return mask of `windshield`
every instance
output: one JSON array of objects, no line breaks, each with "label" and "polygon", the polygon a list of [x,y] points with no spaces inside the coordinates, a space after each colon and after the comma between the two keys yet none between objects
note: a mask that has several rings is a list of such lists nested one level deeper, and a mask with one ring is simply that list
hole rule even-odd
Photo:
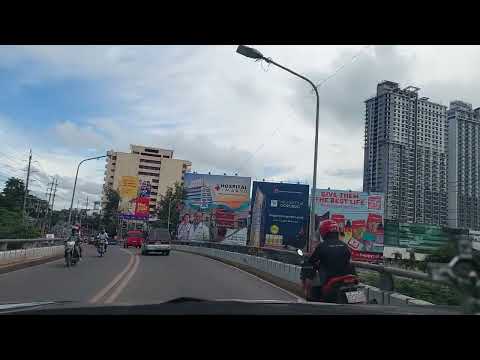
[{"label": "windshield", "polygon": [[51,301],[70,301],[78,306],[157,304],[180,298],[298,303],[307,302],[407,308],[413,306],[457,308],[469,313],[479,312],[480,168],[475,166],[479,158],[480,110],[476,77],[480,55],[480,46],[389,46],[385,45],[271,46],[117,46],[0,46],[0,290],[0,304]]}]

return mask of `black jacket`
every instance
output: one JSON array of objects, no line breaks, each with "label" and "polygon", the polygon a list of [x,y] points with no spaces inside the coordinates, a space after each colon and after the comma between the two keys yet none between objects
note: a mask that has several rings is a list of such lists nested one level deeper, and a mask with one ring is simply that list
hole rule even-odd
[{"label": "black jacket", "polygon": [[350,262],[351,256],[350,250],[346,244],[340,240],[336,240],[328,239],[318,245],[308,260],[308,262],[316,267],[322,273],[326,280],[332,277],[355,274],[355,270]]}]

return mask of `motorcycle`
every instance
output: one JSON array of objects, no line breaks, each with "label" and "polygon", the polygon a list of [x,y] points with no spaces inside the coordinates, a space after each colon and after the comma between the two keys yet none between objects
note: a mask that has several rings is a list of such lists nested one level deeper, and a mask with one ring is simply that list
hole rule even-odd
[{"label": "motorcycle", "polygon": [[301,278],[306,300],[314,302],[322,302],[342,304],[366,304],[367,301],[363,286],[361,286],[358,276],[352,274],[330,278],[322,285],[318,270],[308,262],[308,258],[304,255],[302,250],[298,249],[297,254],[302,258],[301,263]]},{"label": "motorcycle", "polygon": [[106,246],[105,241],[98,241],[97,246],[97,251],[100,257],[103,257],[106,251]]},{"label": "motorcycle", "polygon": [[64,254],[66,267],[75,266],[79,259],[79,256],[77,250],[75,249],[76,245],[75,241],[71,240],[69,240],[65,242],[65,252]]}]

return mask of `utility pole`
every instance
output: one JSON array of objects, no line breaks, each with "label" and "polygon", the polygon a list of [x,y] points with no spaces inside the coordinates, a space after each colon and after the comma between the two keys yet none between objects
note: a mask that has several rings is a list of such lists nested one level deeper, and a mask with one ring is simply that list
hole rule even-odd
[{"label": "utility pole", "polygon": [[[44,223],[42,229],[42,233],[46,230],[47,220],[48,220],[49,208],[52,194],[53,184],[54,184],[53,181],[52,182],[47,184],[46,199],[47,197],[47,192],[48,194],[48,199],[45,216],[44,219]],[[47,187],[50,186],[50,188]]]},{"label": "utility pole", "polygon": [[23,219],[25,222],[26,214],[26,204],[28,192],[28,188],[29,182],[30,172],[31,166],[32,152],[30,148],[29,156],[28,167],[26,180],[24,197],[23,202]]},{"label": "utility pole", "polygon": [[[53,192],[52,205],[52,210],[50,215],[50,219],[49,228],[51,228],[53,215],[54,209],[54,205],[56,190],[57,190],[58,180],[59,179],[55,178],[55,187]],[[52,184],[53,186],[53,182],[52,180]]]},{"label": "utility pole", "polygon": [[[88,196],[87,195],[85,210],[85,217],[87,217],[88,206],[88,202],[89,202]],[[82,215],[80,212],[80,228],[81,230],[82,222]]]}]

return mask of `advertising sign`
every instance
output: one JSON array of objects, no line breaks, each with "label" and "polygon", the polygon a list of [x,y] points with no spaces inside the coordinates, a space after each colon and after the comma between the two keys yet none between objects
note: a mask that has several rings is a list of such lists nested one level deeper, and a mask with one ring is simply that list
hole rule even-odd
[{"label": "advertising sign", "polygon": [[370,193],[351,191],[323,189],[317,189],[314,200],[315,208],[315,239],[309,249],[314,249],[318,244],[320,240],[318,229],[320,222],[325,219],[332,219],[338,223],[340,230],[340,239],[349,245],[352,255],[352,260],[359,261],[377,261],[381,259],[383,255],[384,237],[384,198],[382,193]]},{"label": "advertising sign", "polygon": [[149,209],[150,201],[151,185],[149,181],[141,181],[140,190],[136,202],[135,215],[135,219],[142,220],[149,220]]},{"label": "advertising sign", "polygon": [[307,227],[308,221],[308,199],[309,185],[261,182],[254,181],[253,184],[252,208],[251,212],[252,220],[249,245],[262,247],[279,248],[290,246],[301,249],[305,248],[308,231]]},{"label": "advertising sign", "polygon": [[408,248],[422,252],[431,252],[446,244],[451,236],[449,229],[438,225],[420,224],[415,224],[399,223],[395,221],[385,221],[385,246],[404,248]]},{"label": "advertising sign", "polygon": [[149,181],[140,181],[138,177],[134,176],[123,176],[120,178],[119,189],[120,200],[119,205],[119,209],[122,219],[127,220],[149,220],[149,210],[151,186]]},{"label": "advertising sign", "polygon": [[251,179],[247,177],[214,175],[185,173],[184,186],[186,197],[180,212],[180,222],[177,232],[177,238],[181,240],[196,241],[207,241],[245,245],[247,238],[247,219],[249,214],[250,200],[250,189]]},{"label": "advertising sign", "polygon": [[136,201],[138,190],[138,186],[139,182],[138,177],[134,176],[121,176],[119,184],[119,193],[120,197],[119,208],[122,218],[127,219],[131,219],[135,218],[135,213]]},{"label": "advertising sign", "polygon": [[478,231],[470,230],[469,233],[472,243],[472,249],[478,251],[480,251],[480,231]]}]

